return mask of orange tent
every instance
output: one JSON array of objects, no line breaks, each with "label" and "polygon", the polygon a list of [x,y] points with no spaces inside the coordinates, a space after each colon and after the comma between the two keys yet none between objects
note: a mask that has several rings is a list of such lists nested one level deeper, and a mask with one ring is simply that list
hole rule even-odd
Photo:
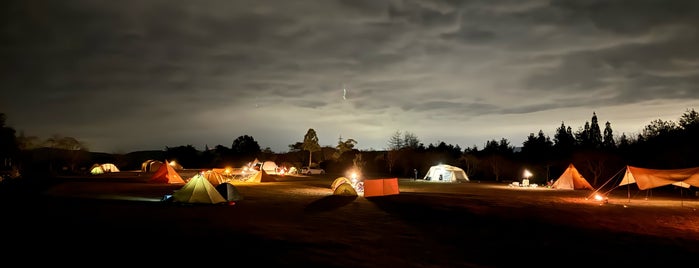
[{"label": "orange tent", "polygon": [[363,184],[364,188],[364,197],[378,196],[391,195],[399,194],[399,190],[397,178],[388,178],[386,179],[378,179],[364,180]]},{"label": "orange tent", "polygon": [[264,169],[262,169],[258,171],[246,182],[275,182],[276,180],[272,177],[266,172],[265,173]]},{"label": "orange tent", "polygon": [[217,186],[225,181],[223,175],[212,170],[208,170],[201,173],[213,186]]},{"label": "orange tent", "polygon": [[594,190],[590,183],[582,176],[571,162],[567,168],[552,185],[552,188],[557,189],[574,189],[572,190],[585,189]]},{"label": "orange tent", "polygon": [[167,164],[162,164],[159,168],[153,175],[148,182],[153,183],[186,183],[181,177],[174,169],[171,165]]}]

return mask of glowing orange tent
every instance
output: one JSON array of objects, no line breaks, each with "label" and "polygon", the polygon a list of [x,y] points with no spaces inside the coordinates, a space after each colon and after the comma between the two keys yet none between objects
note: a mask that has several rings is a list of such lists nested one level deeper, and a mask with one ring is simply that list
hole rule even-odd
[{"label": "glowing orange tent", "polygon": [[148,182],[153,183],[185,183],[181,176],[177,173],[171,165],[167,164],[162,164],[156,172],[152,176]]},{"label": "glowing orange tent", "polygon": [[212,170],[208,170],[201,173],[213,186],[217,186],[225,181],[223,175]]},{"label": "glowing orange tent", "polygon": [[594,190],[590,183],[582,176],[572,163],[571,163],[558,179],[552,184],[552,188],[557,189],[574,189],[572,190],[585,189]]},{"label": "glowing orange tent", "polygon": [[385,179],[376,179],[364,180],[363,184],[364,188],[364,197],[378,196],[391,195],[399,194],[399,189],[398,182],[397,178],[389,178]]}]

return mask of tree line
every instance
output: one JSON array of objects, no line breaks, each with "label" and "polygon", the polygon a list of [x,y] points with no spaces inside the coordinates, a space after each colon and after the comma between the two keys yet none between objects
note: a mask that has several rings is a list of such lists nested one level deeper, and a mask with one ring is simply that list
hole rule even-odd
[{"label": "tree line", "polygon": [[134,152],[123,154],[91,153],[85,145],[76,138],[54,135],[44,140],[22,133],[18,135],[14,129],[5,125],[6,116],[0,112],[0,169],[14,169],[23,174],[39,171],[54,173],[80,173],[94,163],[114,163],[123,170],[139,169],[142,162],[152,159],[176,160],[186,168],[239,167],[254,159],[275,161],[279,165],[290,167],[314,166],[324,168],[328,173],[342,175],[349,169],[360,169],[365,176],[384,177],[414,177],[413,170],[417,169],[421,176],[433,165],[440,163],[462,167],[472,180],[501,181],[521,179],[524,169],[531,171],[534,175],[530,180],[534,183],[545,183],[556,178],[572,162],[594,186],[598,186],[627,165],[661,169],[694,167],[699,165],[698,148],[699,114],[693,109],[687,109],[677,121],[653,120],[636,135],[615,135],[609,120],[601,127],[596,113],[592,112],[592,119],[576,130],[563,122],[555,129],[553,139],[542,130],[530,133],[520,147],[516,147],[506,138],[487,140],[481,149],[477,146],[463,148],[442,141],[425,145],[413,132],[397,130],[387,139],[385,150],[362,151],[355,148],[358,141],[351,138],[339,138],[335,146],[320,146],[317,132],[310,127],[300,141],[289,145],[289,151],[284,153],[273,153],[268,146],[263,149],[253,137],[248,135],[239,136],[228,146],[218,145],[200,150],[191,145],[167,147],[162,150]]}]

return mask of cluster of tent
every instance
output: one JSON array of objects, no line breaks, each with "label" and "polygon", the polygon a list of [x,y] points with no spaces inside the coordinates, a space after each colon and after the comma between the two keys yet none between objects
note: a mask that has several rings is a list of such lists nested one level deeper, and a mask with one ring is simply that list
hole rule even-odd
[{"label": "cluster of tent", "polygon": [[191,177],[184,186],[173,193],[171,198],[173,202],[186,203],[215,204],[228,203],[238,201],[244,199],[238,191],[233,185],[227,182],[221,183],[216,185],[212,184],[205,174],[207,172],[203,172]]},{"label": "cluster of tent", "polygon": [[166,200],[174,202],[183,203],[213,204],[228,203],[244,199],[237,190],[231,183],[225,181],[222,175],[211,170],[202,171],[185,181],[171,164],[161,164],[158,169],[151,176],[147,182],[152,183],[184,184],[181,188],[177,190]]},{"label": "cluster of tent", "polygon": [[[178,183],[185,184],[182,188],[174,192],[171,201],[189,203],[208,203],[215,204],[241,200],[242,197],[234,186],[229,182],[231,177],[237,176],[239,181],[256,182],[275,181],[268,174],[277,174],[279,167],[272,161],[262,162],[257,159],[240,169],[214,169],[200,172],[186,180],[181,177],[176,170],[182,166],[154,160],[145,161],[142,166],[142,171],[147,172],[156,169],[148,182],[155,183]],[[668,185],[673,185],[688,188],[692,186],[699,187],[699,167],[693,168],[662,170],[627,166],[623,177],[617,186],[637,184],[639,189],[643,190]],[[349,179],[345,177],[339,177],[332,182],[331,187],[334,195],[363,196],[367,197],[400,194],[397,178],[371,179],[359,181]],[[571,163],[557,179],[550,185],[552,189],[596,190]],[[462,168],[441,164],[430,167],[423,179],[427,181],[438,182],[466,182],[470,180]],[[119,172],[118,168],[112,164],[94,165],[92,169],[96,172]]]},{"label": "cluster of tent", "polygon": [[[612,183],[613,187],[607,193],[621,186],[628,186],[635,183],[639,190],[646,190],[664,186],[672,185],[684,188],[699,187],[699,167],[676,169],[650,169],[627,165],[624,169],[624,175],[620,178],[618,183]],[[587,189],[595,192],[600,191],[593,188],[590,184],[578,171],[571,163],[560,177],[552,184],[552,188],[559,189]],[[615,181],[616,175],[602,185],[604,186],[611,182]]]},{"label": "cluster of tent", "polygon": [[276,181],[265,170],[273,170],[276,174],[277,166],[273,161],[260,162],[256,159],[243,170],[239,173],[230,169],[216,169],[206,170],[199,172],[191,178],[185,179],[179,174],[177,170],[182,168],[182,166],[173,161],[169,163],[155,160],[148,160],[142,164],[142,172],[153,172],[147,182],[152,183],[179,184],[184,184],[182,188],[176,191],[165,200],[184,203],[200,203],[215,204],[241,200],[242,196],[238,192],[236,188],[229,182],[232,180],[247,182],[259,182]]},{"label": "cluster of tent", "polygon": [[212,204],[228,203],[237,201],[243,198],[240,194],[235,186],[230,183],[231,180],[247,182],[258,182],[275,181],[274,178],[270,177],[268,173],[277,174],[279,167],[272,161],[268,161],[262,162],[257,159],[244,167],[239,169],[216,169],[201,171],[189,179],[185,179],[176,171],[182,167],[173,162],[168,163],[155,160],[148,160],[142,164],[142,172],[153,172],[148,181],[150,183],[185,184],[180,188],[164,200],[180,203],[189,203]]}]

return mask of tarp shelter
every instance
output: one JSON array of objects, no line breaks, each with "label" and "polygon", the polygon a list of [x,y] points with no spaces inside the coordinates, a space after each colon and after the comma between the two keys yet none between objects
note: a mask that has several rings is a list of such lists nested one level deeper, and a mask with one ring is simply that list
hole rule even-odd
[{"label": "tarp shelter", "polygon": [[106,163],[104,164],[96,164],[91,167],[90,172],[92,174],[100,174],[114,172],[118,172],[120,171],[114,164],[110,163]]},{"label": "tarp shelter", "polygon": [[346,183],[351,185],[351,181],[345,177],[338,177],[333,181],[331,185],[331,189],[334,191],[337,187],[343,183]]},{"label": "tarp shelter", "polygon": [[594,190],[590,183],[582,176],[571,162],[566,169],[552,185],[551,187],[555,189],[571,189],[575,190],[584,189]]},{"label": "tarp shelter", "polygon": [[444,164],[440,164],[431,167],[426,174],[423,179],[428,181],[443,182],[468,182],[469,179],[464,170],[458,167],[453,166]]},{"label": "tarp shelter", "polygon": [[397,178],[387,178],[385,179],[372,179],[364,180],[363,183],[364,197],[378,196],[391,195],[399,194],[399,189],[398,182]]},{"label": "tarp shelter", "polygon": [[181,176],[175,171],[173,167],[167,164],[162,164],[159,168],[151,177],[148,182],[153,183],[185,183]]},{"label": "tarp shelter", "polygon": [[243,199],[243,197],[239,192],[235,186],[230,183],[226,182],[225,182],[215,186],[216,190],[220,193],[222,197],[228,201],[238,201]]},{"label": "tarp shelter", "polygon": [[627,166],[625,174],[620,182],[619,186],[636,183],[639,189],[642,190],[654,188],[669,185],[673,185],[688,188],[691,186],[699,187],[699,167],[679,169],[651,169],[629,166]]},{"label": "tarp shelter", "polygon": [[214,204],[228,202],[209,181],[201,174],[198,174],[193,177],[181,188],[173,193],[172,198],[174,202],[187,203]]},{"label": "tarp shelter", "polygon": [[333,195],[350,196],[358,196],[357,192],[351,184],[347,183],[342,183],[339,185],[333,191]]}]

